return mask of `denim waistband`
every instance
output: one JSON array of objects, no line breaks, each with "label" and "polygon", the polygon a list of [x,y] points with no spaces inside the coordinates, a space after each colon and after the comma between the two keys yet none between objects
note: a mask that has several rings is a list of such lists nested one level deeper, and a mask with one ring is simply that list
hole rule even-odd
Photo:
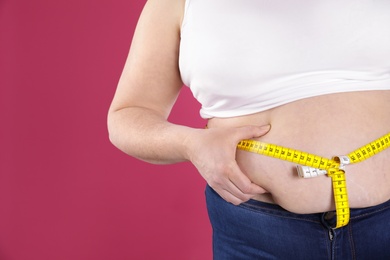
[{"label": "denim waistband", "polygon": [[277,205],[254,200],[250,200],[237,206],[227,202],[223,199],[211,188],[207,186],[206,193],[207,207],[213,231],[213,247],[214,259],[319,259],[323,260],[338,259],[390,259],[390,226],[389,222],[390,216],[390,200],[381,204],[371,207],[351,209],[351,220],[347,226],[337,229],[333,229],[336,218],[332,211],[309,214],[298,214],[290,212]]},{"label": "denim waistband", "polygon": [[[251,210],[261,212],[266,214],[283,217],[309,220],[317,222],[319,215],[323,215],[325,212],[305,214],[301,214],[290,212],[278,205],[255,200],[252,199],[239,205],[241,207]],[[385,202],[378,205],[369,207],[361,208],[350,208],[350,220],[357,219],[363,217],[368,216],[387,209],[390,208],[390,200]],[[328,211],[331,212],[336,212],[334,211]]]}]

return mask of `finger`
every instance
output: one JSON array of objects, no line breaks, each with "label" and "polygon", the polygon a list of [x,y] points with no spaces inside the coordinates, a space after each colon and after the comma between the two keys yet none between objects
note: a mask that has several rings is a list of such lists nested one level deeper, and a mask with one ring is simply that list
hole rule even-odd
[{"label": "finger", "polygon": [[217,178],[211,181],[211,179],[208,183],[221,197],[227,201],[236,205],[249,200],[258,194],[262,194],[267,192],[265,189],[251,182],[245,174],[241,172],[238,166],[235,167],[234,174],[233,171],[232,166],[229,170],[230,174],[226,174],[225,178]]},{"label": "finger", "polygon": [[225,189],[221,190],[216,190],[217,193],[226,201],[235,205],[238,205],[249,200],[250,198],[241,199],[235,196],[227,190],[223,190]]},{"label": "finger", "polygon": [[208,181],[208,184],[225,200],[236,205],[248,200],[255,195],[253,194],[246,194],[241,191],[234,183],[232,183],[228,176],[223,177],[225,178],[217,178],[213,180]]},{"label": "finger", "polygon": [[[248,195],[262,194],[268,192],[264,188],[252,182],[241,170],[237,164],[235,164],[230,167],[232,167],[230,172],[228,175],[228,177],[231,183],[243,194]],[[236,194],[240,196],[241,194]]]},{"label": "finger", "polygon": [[267,190],[260,186],[252,182],[245,174],[240,171],[238,174],[234,174],[230,176],[229,177],[230,180],[232,184],[234,184],[237,188],[239,190],[244,194],[262,194],[267,192]]},{"label": "finger", "polygon": [[228,185],[228,188],[225,190],[228,192],[237,200],[241,203],[247,201],[253,197],[254,195],[255,194],[244,193],[232,182],[231,181]]},{"label": "finger", "polygon": [[245,193],[240,190],[233,182],[230,182],[227,189],[222,190],[221,193],[223,198],[227,201],[232,203],[236,205],[238,205],[251,199],[257,194],[262,194],[266,192],[264,189],[257,185],[252,183],[254,185],[253,189],[257,189],[261,192],[255,193]]},{"label": "finger", "polygon": [[244,192],[238,187],[237,187],[235,183],[231,182],[227,185],[226,191],[228,192],[234,197],[241,202],[243,202],[247,201],[252,198],[256,195],[265,193],[265,190],[257,185],[256,185],[252,183],[250,184],[254,186],[250,188],[253,191],[257,190],[259,192],[253,192],[247,193],[249,192]]},{"label": "finger", "polygon": [[[234,183],[229,180],[227,180],[227,182],[223,185],[216,186],[212,186],[220,195],[223,198],[227,201],[237,205],[243,202],[247,201],[253,197],[254,197],[255,193],[251,194],[252,193],[245,193],[240,190]],[[259,193],[263,193],[265,192],[261,192]],[[262,190],[264,189],[259,188]]]}]

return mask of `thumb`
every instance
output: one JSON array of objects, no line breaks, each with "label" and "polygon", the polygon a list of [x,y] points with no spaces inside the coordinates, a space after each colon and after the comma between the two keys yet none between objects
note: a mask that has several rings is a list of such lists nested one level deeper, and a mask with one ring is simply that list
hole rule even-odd
[{"label": "thumb", "polygon": [[269,125],[257,126],[246,126],[242,127],[242,131],[240,131],[242,135],[239,137],[242,139],[248,139],[253,138],[260,137],[266,134],[270,131],[271,127],[271,125],[267,124]]}]

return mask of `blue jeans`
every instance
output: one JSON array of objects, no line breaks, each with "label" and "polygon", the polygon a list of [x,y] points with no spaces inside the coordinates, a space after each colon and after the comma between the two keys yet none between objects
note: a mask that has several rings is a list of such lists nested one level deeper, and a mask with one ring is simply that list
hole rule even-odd
[{"label": "blue jeans", "polygon": [[351,209],[351,217],[350,222],[347,226],[334,230],[335,217],[333,212],[310,214],[297,214],[289,212],[277,205],[251,200],[238,206],[232,204],[225,201],[211,188],[207,185],[206,192],[206,197],[209,216],[213,230],[213,254],[215,260],[242,259],[254,260],[259,259],[308,259],[312,260],[321,259],[339,259],[343,260],[352,259],[371,259],[375,260],[382,259],[390,260],[390,201],[373,207],[358,209]]}]

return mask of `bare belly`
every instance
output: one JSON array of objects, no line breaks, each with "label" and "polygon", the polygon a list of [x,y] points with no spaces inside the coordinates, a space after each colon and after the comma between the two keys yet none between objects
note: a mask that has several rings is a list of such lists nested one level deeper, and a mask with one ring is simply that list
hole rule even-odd
[{"label": "bare belly", "polygon": [[[297,101],[267,111],[245,116],[230,118],[214,118],[209,120],[208,127],[229,127],[249,125],[262,125],[271,124],[271,131],[257,140],[297,149],[329,158],[339,155],[345,155],[362,146],[390,132],[390,91],[369,91],[326,95]],[[256,196],[257,200],[278,204],[291,212],[302,213],[311,213],[328,211],[334,209],[334,204],[331,180],[329,177],[323,176],[310,179],[302,179],[297,176],[294,164],[280,160],[244,151],[237,150],[237,161],[242,170],[247,174],[252,181],[266,189],[269,193]],[[390,199],[390,148],[362,162],[346,166],[347,189],[351,208],[359,208],[377,205]]]}]

